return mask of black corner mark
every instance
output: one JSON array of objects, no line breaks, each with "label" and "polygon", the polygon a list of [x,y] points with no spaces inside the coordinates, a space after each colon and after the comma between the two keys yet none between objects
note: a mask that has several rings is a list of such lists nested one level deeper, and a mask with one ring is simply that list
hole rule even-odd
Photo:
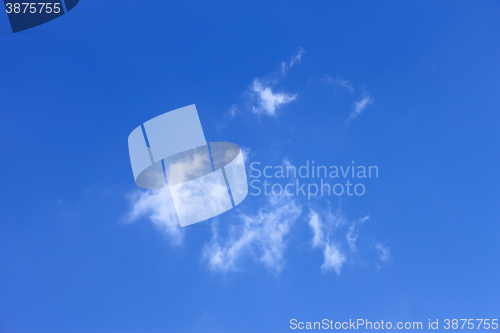
[{"label": "black corner mark", "polygon": [[79,0],[49,0],[50,2],[33,2],[28,2],[31,0],[4,0],[5,7],[11,26],[13,33],[23,31],[45,23],[61,16],[65,14],[64,4],[66,7],[66,11],[70,11],[72,9],[78,4]]}]

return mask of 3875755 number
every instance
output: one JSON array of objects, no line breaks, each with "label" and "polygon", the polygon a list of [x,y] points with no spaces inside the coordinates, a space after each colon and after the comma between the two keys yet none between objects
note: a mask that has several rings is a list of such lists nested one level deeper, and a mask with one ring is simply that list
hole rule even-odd
[{"label": "3875755 number", "polygon": [[61,12],[60,3],[6,3],[6,11],[8,14],[15,13],[15,14],[22,13],[26,13],[37,14],[46,13],[48,14],[53,13],[57,14]]},{"label": "3875755 number", "polygon": [[498,329],[499,327],[498,323],[498,319],[444,319],[444,329]]}]

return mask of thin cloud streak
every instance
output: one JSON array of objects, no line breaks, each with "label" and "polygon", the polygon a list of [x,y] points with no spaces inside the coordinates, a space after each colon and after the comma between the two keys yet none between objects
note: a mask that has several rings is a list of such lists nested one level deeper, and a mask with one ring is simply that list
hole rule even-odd
[{"label": "thin cloud streak", "polygon": [[300,46],[298,52],[294,55],[292,57],[289,63],[287,64],[286,62],[282,62],[281,67],[281,73],[284,77],[290,69],[296,64],[299,63],[301,63],[302,55],[307,52],[301,47]]},{"label": "thin cloud streak", "polygon": [[376,243],[375,246],[379,256],[380,260],[384,261],[388,261],[390,258],[391,257],[390,252],[390,248],[381,243]]},{"label": "thin cloud streak", "polygon": [[347,233],[346,236],[349,248],[350,248],[351,252],[355,252],[357,251],[356,242],[359,235],[359,230],[362,225],[365,221],[369,219],[368,215],[363,218],[355,221],[354,221],[349,228]]},{"label": "thin cloud streak", "polygon": [[360,101],[355,102],[353,106],[352,111],[347,121],[356,119],[366,108],[367,106],[372,104],[373,103],[373,99],[374,98],[370,97],[369,93],[365,92],[362,97]]},{"label": "thin cloud streak", "polygon": [[325,78],[320,81],[324,81],[323,82],[339,86],[346,89],[351,92],[354,92],[354,88],[351,82],[347,80],[343,80],[341,77],[333,78],[328,75],[325,75]]}]

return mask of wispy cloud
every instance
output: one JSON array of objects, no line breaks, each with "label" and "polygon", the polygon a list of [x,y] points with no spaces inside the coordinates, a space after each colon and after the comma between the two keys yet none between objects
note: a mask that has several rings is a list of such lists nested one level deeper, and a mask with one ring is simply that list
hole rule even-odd
[{"label": "wispy cloud", "polygon": [[251,109],[254,114],[263,114],[271,116],[276,116],[276,112],[277,108],[290,102],[297,98],[297,94],[292,94],[285,92],[273,92],[272,85],[267,85],[258,79],[254,79],[251,89],[256,100],[256,105],[253,105]]},{"label": "wispy cloud", "polygon": [[291,227],[301,214],[302,208],[291,197],[282,196],[278,197],[270,197],[269,201],[266,206],[260,209],[256,215],[239,214],[238,219],[242,224],[231,226],[228,237],[224,239],[218,235],[217,229],[213,228],[213,237],[210,243],[206,244],[203,251],[203,256],[212,270],[224,272],[235,270],[238,268],[238,260],[245,256],[252,256],[263,264],[268,269],[276,273],[280,273],[285,263],[284,254],[286,247],[286,238],[290,231]]},{"label": "wispy cloud", "polygon": [[229,109],[228,112],[231,117],[235,117],[237,113],[239,110],[239,109],[236,105],[232,105]]},{"label": "wispy cloud", "polygon": [[299,49],[297,53],[293,55],[289,63],[285,62],[282,62],[281,65],[281,73],[282,75],[286,75],[287,73],[295,64],[300,63],[301,63],[302,55],[307,52],[301,47],[299,47]]},{"label": "wispy cloud", "polygon": [[363,218],[358,220],[355,220],[350,226],[346,235],[346,238],[351,252],[355,252],[357,251],[356,242],[359,235],[359,230],[361,226],[365,221],[369,219],[368,215]]},{"label": "wispy cloud", "polygon": [[175,208],[169,190],[138,190],[129,195],[129,199],[132,206],[132,209],[126,217],[126,221],[130,223],[134,222],[144,217],[148,218],[154,225],[168,236],[173,245],[180,245],[183,240],[184,233],[180,226]]},{"label": "wispy cloud", "polygon": [[341,268],[346,259],[345,255],[340,250],[338,245],[334,241],[330,239],[331,233],[331,229],[327,228],[317,211],[311,210],[308,219],[309,219],[308,223],[314,234],[312,241],[313,248],[319,248],[323,250],[324,258],[324,262],[321,268],[323,272],[325,272],[333,269],[339,276]]},{"label": "wispy cloud", "polygon": [[366,108],[367,106],[372,104],[373,103],[373,99],[374,98],[370,97],[369,93],[365,92],[366,93],[363,93],[362,97],[359,101],[355,102],[353,106],[352,111],[347,121],[356,119]]},{"label": "wispy cloud", "polygon": [[351,82],[343,79],[339,77],[333,78],[328,75],[325,75],[325,78],[322,79],[323,82],[339,86],[346,89],[351,92],[354,92],[354,88]]},{"label": "wispy cloud", "polygon": [[375,245],[377,252],[379,256],[380,260],[384,261],[388,261],[390,258],[390,248],[385,245],[381,243],[377,242]]},{"label": "wispy cloud", "polygon": [[297,54],[295,54],[292,58],[290,62],[290,68],[294,66],[293,65],[297,63],[301,63],[301,59],[303,54],[307,52],[301,47],[299,47]]}]

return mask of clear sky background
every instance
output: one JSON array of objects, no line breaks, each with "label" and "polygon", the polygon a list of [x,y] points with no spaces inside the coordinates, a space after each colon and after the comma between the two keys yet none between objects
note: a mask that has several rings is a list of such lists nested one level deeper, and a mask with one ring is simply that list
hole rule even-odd
[{"label": "clear sky background", "polygon": [[[375,321],[423,321],[451,318],[500,318],[500,201],[499,191],[500,121],[500,1],[253,1],[249,2],[97,1],[82,0],[70,13],[34,29],[12,35],[6,14],[0,15],[0,258],[0,333],[49,333],[272,332],[289,331],[289,319],[304,321],[367,319]],[[377,165],[380,177],[366,180],[364,196],[273,198],[250,195],[241,205],[215,219],[182,229],[169,227],[175,221],[166,196],[139,190],[134,182],[127,149],[127,136],[138,125],[158,115],[191,104],[196,104],[207,141],[231,141],[245,148],[248,163],[257,161],[265,165],[304,165],[308,159],[318,165]]]}]

